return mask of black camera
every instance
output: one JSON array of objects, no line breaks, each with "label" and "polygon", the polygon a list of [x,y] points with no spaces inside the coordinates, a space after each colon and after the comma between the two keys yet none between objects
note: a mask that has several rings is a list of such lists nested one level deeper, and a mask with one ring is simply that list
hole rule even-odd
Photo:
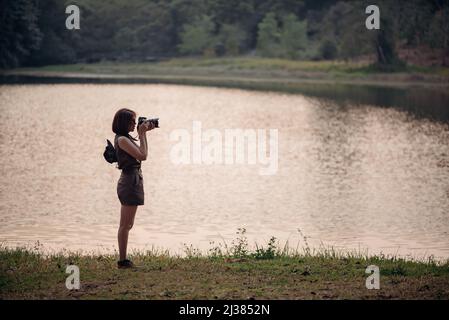
[{"label": "black camera", "polygon": [[145,122],[149,122],[153,124],[155,128],[159,128],[159,118],[149,119],[148,119],[145,117],[139,117],[138,120],[138,127]]}]

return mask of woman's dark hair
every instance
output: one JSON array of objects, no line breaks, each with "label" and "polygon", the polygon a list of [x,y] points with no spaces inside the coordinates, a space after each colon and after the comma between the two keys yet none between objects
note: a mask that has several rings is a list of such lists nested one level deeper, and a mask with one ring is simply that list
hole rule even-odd
[{"label": "woman's dark hair", "polygon": [[112,131],[117,134],[120,135],[126,136],[134,140],[136,140],[136,139],[130,136],[129,133],[129,129],[132,119],[136,117],[136,113],[135,112],[131,110],[126,108],[121,108],[123,109],[118,110],[115,115],[112,124]]}]

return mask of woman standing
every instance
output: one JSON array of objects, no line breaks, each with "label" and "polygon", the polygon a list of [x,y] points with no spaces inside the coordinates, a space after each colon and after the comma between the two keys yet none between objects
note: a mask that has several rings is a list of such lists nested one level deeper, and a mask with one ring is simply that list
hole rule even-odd
[{"label": "woman standing", "polygon": [[121,212],[120,225],[118,231],[119,260],[117,263],[119,268],[130,268],[134,266],[130,260],[126,259],[128,238],[129,232],[133,225],[136,212],[139,205],[144,205],[144,197],[143,178],[141,168],[141,162],[147,160],[148,150],[146,132],[155,128],[151,122],[145,122],[137,128],[140,145],[135,144],[136,139],[131,137],[129,133],[134,131],[136,126],[136,113],[129,109],[124,108],[117,111],[114,117],[112,125],[112,131],[116,134],[114,142],[114,146],[116,150],[118,163],[118,168],[122,170],[120,178],[117,185],[117,191],[118,197],[121,203]]}]

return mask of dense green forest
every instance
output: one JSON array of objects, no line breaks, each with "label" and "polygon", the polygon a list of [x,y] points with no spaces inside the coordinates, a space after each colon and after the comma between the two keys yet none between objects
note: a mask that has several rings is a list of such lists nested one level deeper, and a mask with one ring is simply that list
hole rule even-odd
[{"label": "dense green forest", "polygon": [[[301,0],[79,0],[74,1],[56,0],[0,0],[0,68],[84,62],[113,61],[152,61],[163,58],[185,56],[222,56],[251,55],[306,60],[349,59],[368,54],[376,55],[378,65],[400,64],[396,51],[398,46],[415,47],[425,46],[442,52],[444,64],[449,51],[449,0],[411,0],[405,1],[379,0],[375,2],[380,8],[381,30],[368,30],[365,26],[366,14],[365,9],[373,1]],[[65,7],[75,3],[80,9],[80,30],[68,30],[65,26],[66,16]]]}]

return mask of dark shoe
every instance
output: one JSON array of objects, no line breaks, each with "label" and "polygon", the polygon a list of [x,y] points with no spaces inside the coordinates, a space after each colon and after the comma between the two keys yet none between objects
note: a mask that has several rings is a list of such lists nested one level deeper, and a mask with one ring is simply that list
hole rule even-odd
[{"label": "dark shoe", "polygon": [[134,265],[130,260],[126,259],[124,260],[118,261],[117,264],[118,268],[133,268],[134,266]]}]

